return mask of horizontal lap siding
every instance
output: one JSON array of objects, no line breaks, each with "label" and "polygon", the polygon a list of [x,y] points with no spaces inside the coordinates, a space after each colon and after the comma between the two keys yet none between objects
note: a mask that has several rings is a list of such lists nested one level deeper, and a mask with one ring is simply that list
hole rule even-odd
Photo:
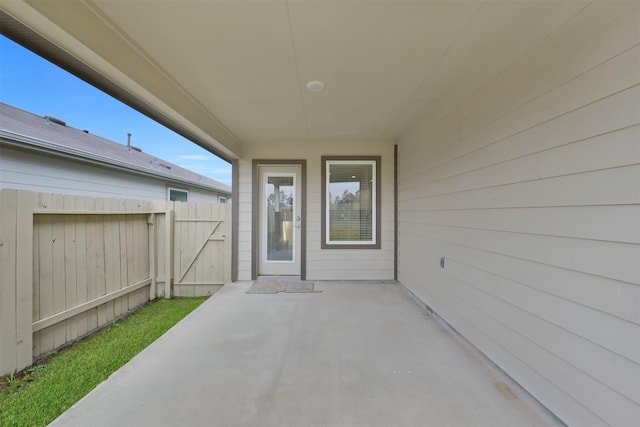
[{"label": "horizontal lap siding", "polygon": [[[605,9],[595,2],[487,85],[452,110],[436,118],[426,116],[399,143],[399,280],[559,417],[571,425],[633,425],[640,417],[640,57],[637,8],[628,3],[625,10]],[[544,58],[543,44],[547,43],[548,57]],[[440,267],[440,258],[445,256],[445,268]]]},{"label": "horizontal lap siding", "polygon": [[108,170],[98,167],[93,167],[77,162],[57,158],[40,154],[29,153],[25,151],[3,146],[1,165],[2,177],[0,184],[5,188],[43,192],[109,197],[128,197],[138,199],[166,199],[166,191],[164,185],[160,186],[151,179],[136,175],[135,185],[132,185],[132,175]]},{"label": "horizontal lap siding", "polygon": [[[313,145],[307,144],[287,144],[263,147],[251,145],[246,148],[244,159],[240,161],[239,188],[239,252],[238,256],[240,280],[249,280],[251,275],[251,233],[252,229],[251,204],[251,177],[252,159],[301,159],[307,161],[307,260],[306,271],[308,280],[393,280],[393,145],[386,143],[373,143],[330,143]],[[381,249],[321,249],[321,159],[322,155],[335,156],[346,155],[381,156]]]},{"label": "horizontal lap siding", "polygon": [[190,201],[217,203],[218,194],[213,192],[178,184],[168,184],[167,180],[160,178],[156,179],[137,174],[122,172],[104,167],[88,165],[81,162],[58,158],[53,156],[29,152],[2,145],[0,149],[0,188],[89,196],[94,197],[107,197],[149,200],[167,200],[167,186],[183,189],[189,191]]},{"label": "horizontal lap siding", "polygon": [[238,189],[238,252],[237,256],[238,262],[238,280],[251,280],[251,267],[252,257],[251,253],[252,239],[252,187],[251,172],[252,170],[251,159],[239,160]]}]

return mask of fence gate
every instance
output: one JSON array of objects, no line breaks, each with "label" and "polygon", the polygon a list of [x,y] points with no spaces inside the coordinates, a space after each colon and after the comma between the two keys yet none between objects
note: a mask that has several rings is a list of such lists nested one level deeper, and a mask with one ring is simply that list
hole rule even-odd
[{"label": "fence gate", "polygon": [[231,253],[230,222],[230,204],[189,203],[175,202],[174,209],[174,248],[173,295],[178,296],[190,296],[212,294],[221,288],[230,277],[230,260],[226,259]]}]

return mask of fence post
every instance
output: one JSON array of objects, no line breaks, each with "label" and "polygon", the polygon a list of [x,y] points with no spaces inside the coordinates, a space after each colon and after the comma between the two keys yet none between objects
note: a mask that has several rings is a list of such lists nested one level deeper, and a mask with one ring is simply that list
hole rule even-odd
[{"label": "fence post", "polygon": [[156,278],[157,280],[156,261],[156,216],[154,212],[148,215],[147,223],[148,225],[148,233],[149,263],[149,272],[151,279],[150,290],[150,294],[149,299],[153,300],[157,298],[157,285]]},{"label": "fence post", "polygon": [[173,248],[172,239],[173,211],[174,202],[168,201],[165,213],[165,227],[164,231],[165,235],[165,246],[164,250],[165,264],[164,266],[165,270],[164,274],[165,280],[165,291],[164,289],[165,298],[171,298],[172,265],[172,252]]}]

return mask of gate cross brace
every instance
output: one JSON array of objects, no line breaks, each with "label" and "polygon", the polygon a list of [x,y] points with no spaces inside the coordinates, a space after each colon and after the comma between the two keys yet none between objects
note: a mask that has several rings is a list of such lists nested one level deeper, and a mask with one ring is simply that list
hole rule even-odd
[{"label": "gate cross brace", "polygon": [[[183,280],[186,275],[195,262],[198,257],[203,250],[204,248],[211,239],[217,229],[222,222],[223,221],[218,221],[218,222],[213,229],[209,235],[204,241],[197,252],[196,253],[189,263],[187,267],[182,274],[178,282],[179,283]],[[219,240],[223,240],[225,239],[221,239]]]}]

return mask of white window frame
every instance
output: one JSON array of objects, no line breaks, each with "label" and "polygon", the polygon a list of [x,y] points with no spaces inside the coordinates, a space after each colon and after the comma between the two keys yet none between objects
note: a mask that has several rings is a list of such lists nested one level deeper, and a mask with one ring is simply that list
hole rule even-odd
[{"label": "white window frame", "polygon": [[167,187],[167,200],[171,201],[171,191],[185,193],[187,197],[185,198],[187,199],[186,202],[190,201],[189,200],[189,191],[182,188],[171,187]]},{"label": "white window frame", "polygon": [[[380,204],[378,199],[380,194],[379,187],[380,170],[380,157],[371,157],[367,156],[357,157],[337,157],[323,156],[322,160],[323,164],[324,180],[323,179],[324,207],[322,222],[324,235],[322,237],[322,249],[379,249],[380,245],[378,233],[379,227],[379,212]],[[330,240],[330,209],[331,205],[330,194],[330,167],[337,164],[348,165],[371,165],[372,169],[372,186],[371,190],[372,204],[371,240],[334,241]]]}]

